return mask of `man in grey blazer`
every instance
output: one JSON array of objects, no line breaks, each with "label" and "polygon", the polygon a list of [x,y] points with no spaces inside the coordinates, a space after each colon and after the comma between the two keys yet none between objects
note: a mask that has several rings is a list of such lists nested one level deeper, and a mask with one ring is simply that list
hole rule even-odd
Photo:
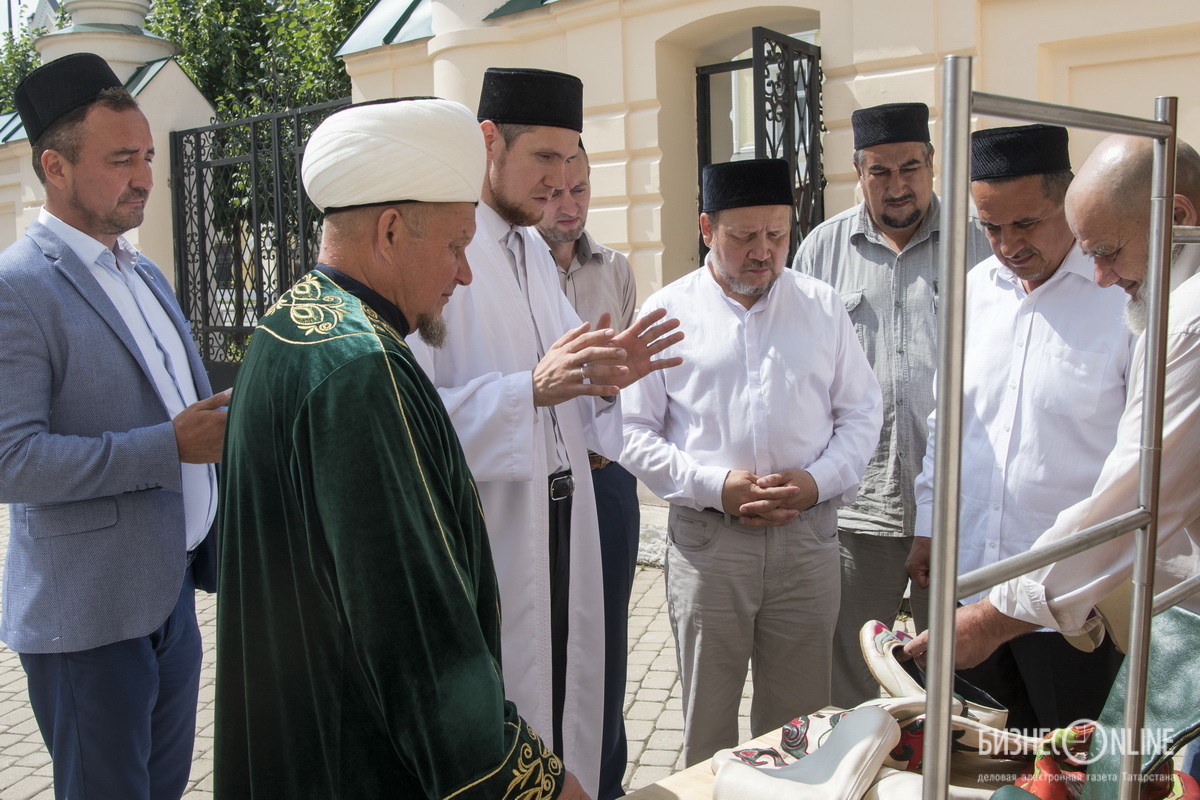
[{"label": "man in grey blazer", "polygon": [[214,395],[166,276],[120,235],[142,223],[154,149],[147,120],[106,63],[93,54],[74,54],[40,67],[18,86],[15,101],[33,147],[34,167],[46,190],[46,204],[23,238],[0,254],[0,501],[10,503],[10,538],[4,576],[0,638],[17,653],[27,674],[31,704],[53,761],[56,797],[178,799],[186,787],[193,745],[201,647],[194,605],[194,588],[215,589],[215,464],[220,456],[228,395]]}]

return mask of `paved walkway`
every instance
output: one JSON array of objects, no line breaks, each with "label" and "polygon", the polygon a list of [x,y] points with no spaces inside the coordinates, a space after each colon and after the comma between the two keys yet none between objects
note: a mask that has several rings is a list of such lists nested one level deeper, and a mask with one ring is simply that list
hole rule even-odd
[{"label": "paved walkway", "polygon": [[[626,704],[630,764],[625,781],[628,789],[637,789],[681,769],[682,718],[679,682],[666,608],[662,571],[658,566],[638,566],[630,609],[630,652]],[[50,761],[28,704],[24,676],[17,656],[0,644],[0,800],[53,800]],[[211,800],[212,776],[215,596],[197,593],[197,610],[205,647],[199,702],[196,747],[189,791],[185,795],[185,800]],[[651,561],[660,555],[665,514],[663,508],[643,506],[643,557]],[[0,505],[0,562],[7,548],[8,508]],[[743,699],[741,740],[749,739],[747,692]]]}]

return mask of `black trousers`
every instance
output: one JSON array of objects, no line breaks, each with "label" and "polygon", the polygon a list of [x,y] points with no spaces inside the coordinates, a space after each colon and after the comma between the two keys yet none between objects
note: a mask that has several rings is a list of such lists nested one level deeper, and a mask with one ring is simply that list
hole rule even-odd
[{"label": "black trousers", "polygon": [[[552,737],[551,748],[561,759],[563,755],[562,722],[565,694],[569,624],[570,569],[571,557],[571,514],[573,495],[568,495],[556,500],[552,494],[549,503],[549,538],[550,600],[552,688]],[[550,484],[570,473],[559,473],[550,477]]]},{"label": "black trousers", "polygon": [[636,478],[618,464],[614,462],[591,472],[596,499],[602,566],[605,637],[605,659],[602,744],[598,800],[610,800],[625,795],[622,784],[628,762],[627,743],[623,713],[627,679],[629,603],[631,597],[640,537],[640,508],[638,503]]},{"label": "black trousers", "polygon": [[1007,727],[1024,732],[1065,727],[1078,720],[1094,720],[1098,718],[1124,657],[1108,638],[1093,652],[1085,653],[1075,648],[1060,634],[1053,632],[1034,632],[1019,637],[1002,645],[987,659],[976,667],[958,671],[959,675],[990,694],[1009,709]]}]

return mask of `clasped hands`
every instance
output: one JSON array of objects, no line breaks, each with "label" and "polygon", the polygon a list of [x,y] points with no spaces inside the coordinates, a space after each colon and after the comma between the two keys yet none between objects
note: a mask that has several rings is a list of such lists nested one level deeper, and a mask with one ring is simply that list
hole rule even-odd
[{"label": "clasped hands", "polygon": [[596,330],[592,331],[588,322],[569,331],[553,344],[533,370],[533,398],[535,406],[552,406],[583,395],[610,397],[654,371],[680,365],[682,357],[655,359],[656,355],[685,337],[681,331],[672,332],[680,325],[677,319],[666,319],[666,309],[659,309],[642,317],[627,329],[618,333],[609,327],[611,316],[606,313],[601,316]]},{"label": "clasped hands", "polygon": [[791,522],[803,511],[815,505],[818,499],[818,488],[810,473],[804,470],[794,469],[779,472],[760,477],[746,470],[730,470],[726,477],[721,499],[724,512],[738,517],[740,523],[752,527],[778,527]]}]

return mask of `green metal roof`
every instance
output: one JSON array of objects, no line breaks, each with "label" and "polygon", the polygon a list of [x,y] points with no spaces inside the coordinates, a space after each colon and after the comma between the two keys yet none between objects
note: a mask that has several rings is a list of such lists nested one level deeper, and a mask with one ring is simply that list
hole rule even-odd
[{"label": "green metal roof", "polygon": [[557,0],[509,0],[485,17],[483,19],[488,20],[541,7],[559,1]]},{"label": "green metal roof", "polygon": [[0,113],[0,143],[7,143],[11,141],[19,141],[27,138],[26,134],[18,114],[14,111]]},{"label": "green metal roof", "polygon": [[126,81],[125,87],[132,95],[137,96],[158,74],[167,63],[174,59],[170,57],[165,57],[145,64],[136,70],[134,74]]},{"label": "green metal roof", "polygon": [[340,57],[385,45],[415,41],[433,36],[431,20],[432,12],[432,0],[376,0],[334,53]]},{"label": "green metal roof", "polygon": [[49,32],[44,36],[56,36],[73,33],[88,33],[105,32],[138,35],[153,39],[165,40],[161,36],[151,33],[140,27],[134,26],[104,23],[91,23],[89,24],[76,24],[57,30]]}]

